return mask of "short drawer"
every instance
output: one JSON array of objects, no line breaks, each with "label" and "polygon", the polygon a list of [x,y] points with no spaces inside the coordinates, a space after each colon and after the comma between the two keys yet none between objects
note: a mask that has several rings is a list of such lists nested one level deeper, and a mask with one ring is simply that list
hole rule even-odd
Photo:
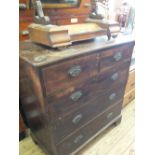
[{"label": "short drawer", "polygon": [[104,51],[101,53],[100,62],[100,68],[101,72],[105,70],[114,65],[116,65],[121,64],[123,60],[128,59],[130,63],[130,61],[132,53],[132,48],[129,46],[125,45],[123,46],[119,46],[121,47],[114,48]]},{"label": "short drawer", "polygon": [[85,56],[80,58],[76,58],[68,61],[69,62],[63,62],[58,64],[43,68],[42,71],[43,78],[46,94],[47,95],[59,93],[65,93],[65,90],[70,87],[74,86],[76,84],[93,76],[97,74],[98,65],[97,54],[93,54],[91,55]]},{"label": "short drawer", "polygon": [[91,138],[97,136],[105,126],[106,125],[109,123],[109,127],[113,122],[114,118],[115,118],[121,114],[121,103],[119,103],[108,109],[102,114],[92,121],[87,125],[82,128],[81,128],[74,134],[72,134],[57,146],[59,153],[59,154],[68,155],[73,151],[84,144],[85,143]]},{"label": "short drawer", "polygon": [[116,66],[113,68],[107,71],[100,74],[98,74],[98,76],[91,78],[88,80],[68,89],[68,94],[67,94],[62,97],[61,94],[52,95],[47,97],[47,101],[50,106],[51,103],[52,107],[58,115],[65,115],[73,111],[75,111],[75,109],[79,109],[80,107],[85,105],[89,103],[89,101],[94,99],[99,94],[103,95],[106,91],[110,90],[117,87],[118,86],[123,85],[121,86],[125,85],[127,79],[128,71],[128,67],[129,67],[128,63],[124,63],[124,65],[120,66]]},{"label": "short drawer", "polygon": [[102,94],[98,95],[94,93],[94,97],[93,99],[88,101],[86,105],[76,110],[65,116],[59,116],[57,121],[55,121],[54,134],[55,139],[56,143],[60,141],[71,133],[76,131],[77,129],[81,127],[87,123],[91,120],[98,116],[99,114],[104,112],[107,108],[111,106],[117,102],[123,101],[124,91],[124,86],[122,89],[122,87],[120,88],[116,88],[112,90],[110,90],[104,94]]},{"label": "short drawer", "polygon": [[121,85],[122,85],[126,84],[128,76],[129,69],[129,65],[130,63],[127,58],[126,60],[123,61],[121,65],[116,65],[109,69],[103,72],[101,72],[98,74],[97,81],[98,85],[103,89],[99,89],[102,91],[104,90],[106,91],[107,89],[111,89],[116,86]]}]

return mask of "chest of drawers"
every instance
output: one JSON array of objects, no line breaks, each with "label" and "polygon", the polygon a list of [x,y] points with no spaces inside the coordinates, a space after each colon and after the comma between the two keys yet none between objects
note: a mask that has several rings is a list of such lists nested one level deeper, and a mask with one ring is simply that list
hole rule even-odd
[{"label": "chest of drawers", "polygon": [[20,96],[31,131],[32,137],[36,143],[38,143],[45,152],[50,155],[67,155],[75,153],[112,124],[117,123],[121,120],[121,112],[124,93],[128,75],[132,52],[134,45],[134,40],[129,37],[123,37],[111,42],[106,43],[103,36],[96,39],[84,42],[77,43],[67,48],[61,49],[50,49],[46,47],[37,45],[30,42],[29,41],[20,43]]}]

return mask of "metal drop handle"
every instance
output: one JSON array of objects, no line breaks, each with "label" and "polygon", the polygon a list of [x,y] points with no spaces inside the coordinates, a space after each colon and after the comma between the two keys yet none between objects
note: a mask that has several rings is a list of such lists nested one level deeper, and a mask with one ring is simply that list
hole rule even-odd
[{"label": "metal drop handle", "polygon": [[79,75],[81,72],[82,71],[81,66],[77,65],[78,66],[74,66],[69,69],[68,73],[71,77],[75,77]]},{"label": "metal drop handle", "polygon": [[74,143],[76,144],[80,142],[81,140],[81,138],[82,140],[84,136],[81,134],[79,136],[74,139]]},{"label": "metal drop handle", "polygon": [[76,124],[80,122],[80,121],[83,117],[83,115],[81,114],[79,114],[72,119],[72,123]]},{"label": "metal drop handle", "polygon": [[75,101],[79,100],[82,96],[82,91],[77,91],[75,92],[70,95],[70,99],[74,101]]},{"label": "metal drop handle", "polygon": [[113,100],[116,96],[116,93],[112,93],[109,97],[109,100]]},{"label": "metal drop handle", "polygon": [[122,56],[122,52],[117,52],[113,57],[115,61],[117,61],[121,60],[123,55]]},{"label": "metal drop handle", "polygon": [[113,80],[114,81],[118,79],[118,73],[114,73],[113,75],[112,73],[111,80]]}]

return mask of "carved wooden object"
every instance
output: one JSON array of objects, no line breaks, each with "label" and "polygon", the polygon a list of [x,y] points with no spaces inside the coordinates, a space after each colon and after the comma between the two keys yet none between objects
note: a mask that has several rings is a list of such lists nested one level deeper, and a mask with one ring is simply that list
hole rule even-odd
[{"label": "carved wooden object", "polygon": [[95,37],[103,35],[106,35],[107,33],[106,29],[102,29],[101,27],[96,24],[92,23],[86,23],[84,24],[67,25],[63,26],[45,25],[35,24],[31,24],[29,27],[29,31],[30,39],[34,42],[38,43],[52,47],[58,47],[70,45],[73,43],[71,42],[81,41],[95,38]]}]

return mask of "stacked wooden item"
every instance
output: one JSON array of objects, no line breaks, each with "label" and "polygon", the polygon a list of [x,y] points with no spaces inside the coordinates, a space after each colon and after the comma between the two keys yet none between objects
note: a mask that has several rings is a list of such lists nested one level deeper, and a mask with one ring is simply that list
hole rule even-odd
[{"label": "stacked wooden item", "polygon": [[30,39],[34,42],[49,46],[54,48],[56,47],[60,47],[70,45],[74,42],[86,40],[90,39],[94,39],[95,37],[100,36],[107,35],[107,36],[110,41],[111,37],[116,37],[120,31],[120,28],[118,24],[114,22],[107,22],[95,20],[87,20],[88,23],[71,25],[60,26],[52,25],[44,25],[38,24],[32,23],[34,24],[29,25],[29,33]]},{"label": "stacked wooden item", "polygon": [[96,36],[100,36],[108,34],[106,33],[108,32],[104,29],[103,29],[96,24],[89,23],[81,24],[70,25],[60,26],[50,25],[46,25],[36,24],[34,23],[29,26],[29,31],[30,39],[34,42],[49,46],[54,48],[59,47],[67,46],[72,44],[72,42],[81,41],[95,38]]},{"label": "stacked wooden item", "polygon": [[74,42],[86,40],[96,38],[94,37],[106,35],[110,41],[111,36],[114,36],[116,37],[120,31],[120,27],[119,27],[118,23],[114,22],[103,21],[103,19],[100,23],[100,20],[88,19],[85,21],[88,23],[71,25],[59,26],[49,24],[49,17],[44,15],[41,2],[38,0],[35,2],[36,9],[38,16],[35,16],[35,23],[29,25],[29,33],[30,39],[34,42],[49,46],[54,48],[59,47],[70,45]]}]

